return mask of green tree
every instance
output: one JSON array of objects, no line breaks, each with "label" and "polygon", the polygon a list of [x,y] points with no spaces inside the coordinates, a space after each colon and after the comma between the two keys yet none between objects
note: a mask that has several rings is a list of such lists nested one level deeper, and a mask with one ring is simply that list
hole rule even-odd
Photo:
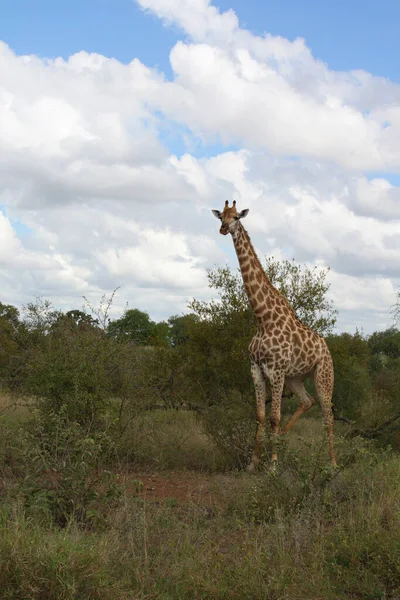
[{"label": "green tree", "polygon": [[86,329],[94,327],[98,327],[99,323],[98,319],[94,319],[92,316],[85,312],[78,309],[74,309],[67,312],[59,317],[55,324],[56,326],[60,322],[68,323],[72,329]]},{"label": "green tree", "polygon": [[171,342],[170,337],[170,328],[167,322],[162,321],[157,323],[154,323],[152,333],[150,337],[149,343],[153,346],[169,346]]},{"label": "green tree", "polygon": [[173,347],[177,347],[186,344],[189,338],[190,334],[190,329],[193,324],[197,321],[196,315],[192,314],[189,314],[180,316],[176,315],[172,316],[168,319],[169,330],[169,334],[170,342]]},{"label": "green tree", "polygon": [[116,343],[112,338],[107,338],[100,329],[73,329],[67,319],[63,320],[40,340],[40,344],[29,344],[25,347],[22,359],[23,364],[16,391],[36,399],[36,404],[45,415],[65,409],[67,417],[89,428],[98,422],[109,404],[113,387],[113,381],[109,374],[113,363]]},{"label": "green tree", "polygon": [[395,326],[384,331],[375,332],[369,337],[368,342],[373,355],[380,355],[383,361],[388,358],[395,359],[400,357],[400,331]]},{"label": "green tree", "polygon": [[337,311],[333,306],[333,302],[326,297],[331,285],[325,281],[330,270],[298,264],[293,260],[276,261],[272,256],[266,259],[265,271],[270,280],[288,300],[298,317],[302,322],[322,335],[326,335],[331,332],[336,322]]},{"label": "green tree", "polygon": [[64,314],[60,311],[55,309],[50,301],[42,298],[38,297],[35,302],[31,302],[23,307],[24,314],[23,323],[27,331],[35,334],[37,338],[41,336],[46,335],[54,324]]},{"label": "green tree", "polygon": [[[285,296],[302,322],[322,335],[327,335],[332,329],[336,321],[337,310],[334,309],[332,301],[327,298],[330,285],[326,281],[329,269],[310,268],[306,265],[299,265],[292,261],[285,260],[280,262],[271,257],[266,260],[265,271],[272,284]],[[245,311],[249,313],[248,320],[249,324],[255,322],[250,309],[243,283],[240,270],[234,272],[226,267],[208,271],[209,287],[218,291],[219,298],[208,302],[194,300],[189,306],[195,314],[204,319],[223,322],[232,318],[237,314]]]},{"label": "green tree", "polygon": [[18,344],[17,340],[19,325],[20,327],[19,314],[19,310],[11,305],[0,303],[0,376],[4,386],[9,376],[11,363],[18,352]]},{"label": "green tree", "polygon": [[133,341],[136,345],[151,346],[164,346],[169,345],[169,333],[170,329],[168,323],[164,322],[157,323],[151,320],[147,312],[136,309],[130,309],[125,311],[124,315],[120,318],[110,322],[107,329],[109,335],[121,341]]},{"label": "green tree", "polygon": [[359,419],[363,411],[363,407],[372,399],[373,383],[369,371],[369,363],[371,356],[371,351],[366,338],[357,331],[355,335],[344,333],[337,335],[331,335],[326,338],[327,343],[332,355],[334,365],[335,381],[333,396],[333,402],[336,416],[346,417],[350,419]]},{"label": "green tree", "polygon": [[108,334],[120,340],[129,340],[134,342],[138,345],[149,345],[153,335],[155,323],[150,318],[147,312],[142,311],[138,309],[130,309],[125,311],[124,315],[120,318],[109,323],[108,330]]},{"label": "green tree", "polygon": [[0,322],[7,322],[12,325],[15,330],[18,327],[20,314],[18,309],[14,305],[4,304],[0,302]]}]

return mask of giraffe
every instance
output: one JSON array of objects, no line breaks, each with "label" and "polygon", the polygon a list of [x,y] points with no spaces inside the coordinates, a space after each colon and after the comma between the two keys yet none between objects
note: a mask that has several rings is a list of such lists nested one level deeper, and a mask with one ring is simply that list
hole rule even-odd
[{"label": "giraffe", "polygon": [[289,431],[297,421],[314,404],[314,399],[307,391],[304,385],[306,379],[313,378],[322,413],[324,425],[327,431],[330,457],[333,467],[337,466],[334,448],[333,428],[332,397],[334,379],[333,364],[330,352],[324,339],[299,320],[287,300],[270,282],[258,258],[247,232],[240,221],[249,213],[248,208],[237,213],[236,200],[231,208],[227,200],[222,211],[212,210],[213,215],[221,220],[220,234],[224,235],[231,234],[239,263],[245,289],[257,322],[257,330],[249,346],[251,365],[251,372],[255,388],[257,423],[254,447],[248,470],[254,471],[260,460],[260,451],[265,422],[266,379],[270,380],[272,396],[270,419],[272,434],[272,467],[277,464],[277,445],[281,416],[281,402],[284,385],[299,399],[299,406],[281,433]]}]

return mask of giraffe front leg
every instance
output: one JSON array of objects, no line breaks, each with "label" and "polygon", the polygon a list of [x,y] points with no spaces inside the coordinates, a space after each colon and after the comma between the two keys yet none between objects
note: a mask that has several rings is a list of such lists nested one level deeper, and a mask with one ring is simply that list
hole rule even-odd
[{"label": "giraffe front leg", "polygon": [[270,421],[272,433],[272,448],[271,461],[274,467],[276,465],[278,458],[277,452],[279,429],[281,417],[281,403],[285,377],[284,373],[279,371],[269,375],[271,386],[272,397],[271,408]]},{"label": "giraffe front leg", "polygon": [[255,439],[255,443],[251,460],[248,469],[252,473],[260,462],[260,456],[261,445],[265,424],[265,412],[266,390],[266,384],[262,370],[258,364],[252,361],[251,368],[251,372],[254,384],[256,396],[256,413],[257,427]]}]

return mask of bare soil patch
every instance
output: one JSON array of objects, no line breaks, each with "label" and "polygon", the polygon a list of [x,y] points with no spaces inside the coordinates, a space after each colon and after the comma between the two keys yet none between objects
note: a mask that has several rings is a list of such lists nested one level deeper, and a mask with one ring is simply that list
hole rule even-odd
[{"label": "bare soil patch", "polygon": [[211,506],[216,504],[222,499],[221,494],[215,486],[215,478],[211,475],[201,474],[193,472],[181,472],[157,473],[150,474],[136,473],[130,473],[124,476],[124,480],[128,493],[150,500],[161,501],[168,499],[174,499],[181,503],[193,503]]}]

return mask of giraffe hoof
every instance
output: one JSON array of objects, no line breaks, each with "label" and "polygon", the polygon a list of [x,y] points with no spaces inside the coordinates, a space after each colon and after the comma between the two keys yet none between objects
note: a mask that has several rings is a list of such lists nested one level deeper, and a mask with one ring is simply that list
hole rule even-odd
[{"label": "giraffe hoof", "polygon": [[254,473],[256,468],[256,465],[254,463],[250,463],[247,467],[247,472],[252,473]]},{"label": "giraffe hoof", "polygon": [[277,470],[278,461],[277,459],[273,459],[271,462],[270,469],[269,468],[270,473],[275,474]]}]

